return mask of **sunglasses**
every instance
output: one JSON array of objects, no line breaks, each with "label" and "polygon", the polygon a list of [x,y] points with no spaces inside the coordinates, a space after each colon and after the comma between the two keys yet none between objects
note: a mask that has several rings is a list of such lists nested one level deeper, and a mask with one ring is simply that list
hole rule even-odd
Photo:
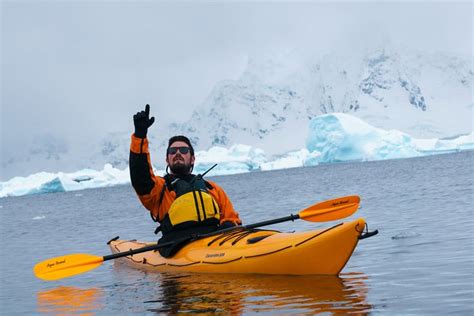
[{"label": "sunglasses", "polygon": [[168,148],[167,153],[169,155],[173,155],[177,153],[179,149],[179,152],[184,155],[190,152],[190,148],[188,147],[182,146],[184,147],[172,147]]}]

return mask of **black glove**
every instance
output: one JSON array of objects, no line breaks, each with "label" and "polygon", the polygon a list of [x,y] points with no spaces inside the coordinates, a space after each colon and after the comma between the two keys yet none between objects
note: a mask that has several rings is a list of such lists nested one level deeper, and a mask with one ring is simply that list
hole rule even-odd
[{"label": "black glove", "polygon": [[155,118],[153,117],[149,118],[150,106],[147,104],[144,111],[138,112],[133,116],[134,125],[135,129],[135,136],[139,138],[144,138],[146,137],[148,128],[154,123]]},{"label": "black glove", "polygon": [[221,225],[220,223],[219,230],[221,229],[225,229],[230,228],[236,226],[238,226],[233,223],[233,222],[227,221],[223,222]]}]

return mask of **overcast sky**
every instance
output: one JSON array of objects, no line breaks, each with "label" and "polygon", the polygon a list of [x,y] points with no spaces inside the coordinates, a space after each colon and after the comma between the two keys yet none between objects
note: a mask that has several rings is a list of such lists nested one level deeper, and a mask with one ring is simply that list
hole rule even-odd
[{"label": "overcast sky", "polygon": [[352,1],[343,3],[315,2],[290,3],[280,2],[206,2],[108,1],[45,1],[2,1],[2,75],[1,128],[2,156],[6,157],[34,137],[48,133],[66,138],[71,142],[109,132],[132,130],[131,116],[149,102],[158,124],[188,118],[190,109],[203,102],[217,81],[238,78],[245,67],[248,57],[294,49],[311,53],[334,50],[350,52],[351,46],[360,43],[380,42],[389,39],[392,45],[430,51],[449,51],[472,56],[472,30],[473,8],[472,2],[389,2]]}]

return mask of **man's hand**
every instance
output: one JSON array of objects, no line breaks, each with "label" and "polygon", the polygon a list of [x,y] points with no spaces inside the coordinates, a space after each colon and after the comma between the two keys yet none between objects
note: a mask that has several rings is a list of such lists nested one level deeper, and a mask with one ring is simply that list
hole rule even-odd
[{"label": "man's hand", "polygon": [[153,117],[149,118],[150,106],[147,104],[144,111],[138,112],[133,116],[134,125],[135,129],[135,136],[139,138],[144,138],[146,137],[148,128],[154,123],[155,118]]},{"label": "man's hand", "polygon": [[221,229],[225,229],[237,226],[237,225],[232,222],[228,221],[226,221],[220,224],[218,229],[220,230]]}]

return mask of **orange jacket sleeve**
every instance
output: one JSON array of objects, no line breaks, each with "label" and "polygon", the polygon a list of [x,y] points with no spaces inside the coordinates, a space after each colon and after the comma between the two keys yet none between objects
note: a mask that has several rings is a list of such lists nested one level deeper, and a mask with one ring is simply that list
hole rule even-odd
[{"label": "orange jacket sleeve", "polygon": [[242,223],[239,217],[239,213],[234,210],[232,203],[223,189],[215,183],[211,181],[205,180],[210,183],[213,188],[209,192],[217,202],[219,206],[221,213],[220,223],[226,222],[226,221],[235,223],[240,225]]}]

